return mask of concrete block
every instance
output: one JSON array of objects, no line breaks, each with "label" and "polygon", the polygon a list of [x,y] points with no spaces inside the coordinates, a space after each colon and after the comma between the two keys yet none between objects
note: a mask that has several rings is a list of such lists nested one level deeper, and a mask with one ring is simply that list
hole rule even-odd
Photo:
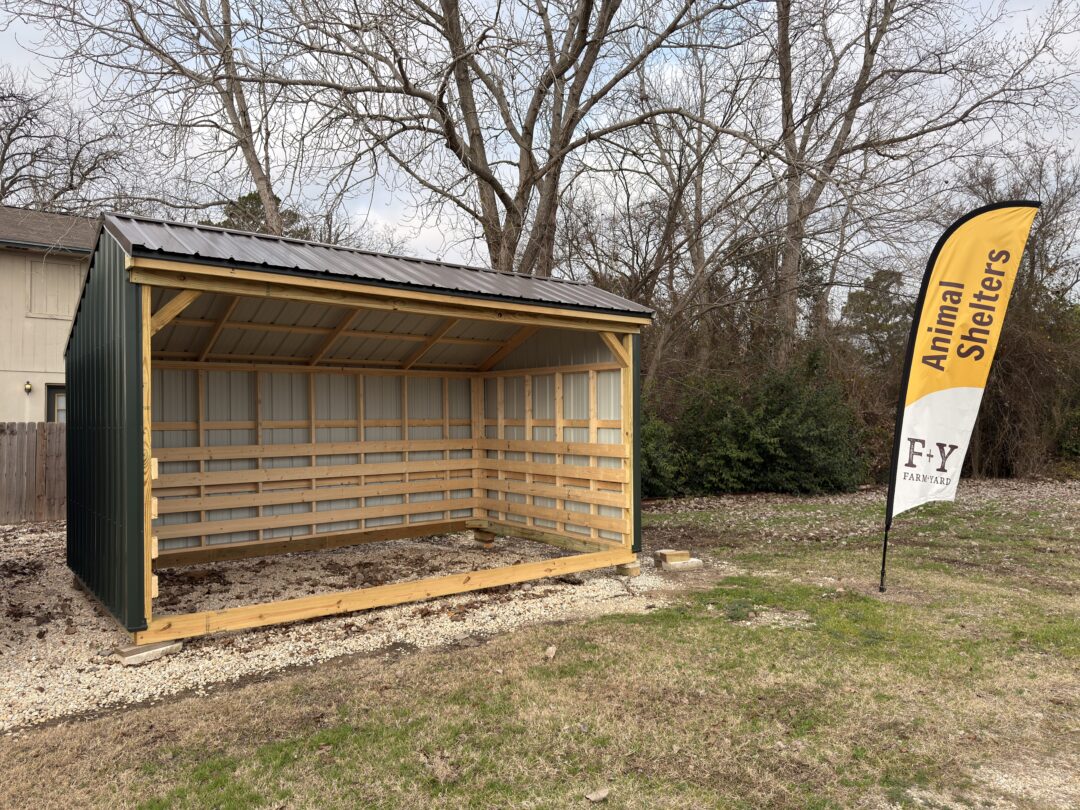
[{"label": "concrete block", "polygon": [[659,563],[671,563],[690,560],[690,552],[685,550],[662,549],[654,552],[654,559]]},{"label": "concrete block", "polygon": [[175,640],[141,645],[126,645],[116,648],[112,654],[120,663],[126,666],[134,666],[144,664],[161,658],[167,655],[179,652],[183,646],[183,641]]},{"label": "concrete block", "polygon": [[703,566],[702,560],[697,558],[690,558],[690,559],[668,562],[661,561],[659,564],[660,569],[664,571],[670,571],[674,572],[701,569]]},{"label": "concrete block", "polygon": [[641,575],[641,568],[639,562],[636,561],[631,563],[618,564],[615,569],[615,573],[620,576],[635,577]]}]

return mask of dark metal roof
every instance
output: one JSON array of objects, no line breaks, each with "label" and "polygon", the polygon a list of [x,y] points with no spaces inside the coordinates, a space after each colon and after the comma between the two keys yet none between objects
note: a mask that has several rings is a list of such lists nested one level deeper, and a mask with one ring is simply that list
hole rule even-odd
[{"label": "dark metal roof", "polygon": [[117,214],[105,214],[104,226],[131,255],[234,265],[271,272],[304,275],[327,275],[386,286],[433,291],[462,296],[488,298],[597,311],[607,311],[639,316],[651,316],[652,310],[614,294],[586,284],[560,279],[530,277],[455,264],[389,255],[280,237]]},{"label": "dark metal roof", "polygon": [[97,222],[93,219],[83,217],[43,212],[8,206],[0,206],[0,244],[24,249],[89,254],[94,247],[97,233]]}]

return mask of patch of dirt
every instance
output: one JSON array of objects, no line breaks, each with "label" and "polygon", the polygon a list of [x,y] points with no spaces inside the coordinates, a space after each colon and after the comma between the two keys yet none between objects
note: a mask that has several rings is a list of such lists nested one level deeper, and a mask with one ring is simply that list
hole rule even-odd
[{"label": "patch of dirt", "polygon": [[743,626],[756,627],[772,627],[792,629],[803,629],[813,627],[814,623],[809,613],[800,610],[794,611],[787,611],[779,609],[764,607],[756,607],[750,613],[746,619],[735,623]]},{"label": "patch of dirt", "polygon": [[754,538],[728,533],[722,533],[707,526],[696,527],[659,525],[650,527],[643,537],[643,549],[647,552],[665,548],[704,550],[709,549],[739,549],[751,546],[754,542]]}]

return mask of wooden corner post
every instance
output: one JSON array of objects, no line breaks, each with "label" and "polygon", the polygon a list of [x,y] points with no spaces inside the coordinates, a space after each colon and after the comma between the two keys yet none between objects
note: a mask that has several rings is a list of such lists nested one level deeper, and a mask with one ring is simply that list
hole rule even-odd
[{"label": "wooden corner post", "polygon": [[156,577],[152,571],[153,546],[152,523],[156,510],[152,490],[155,464],[152,454],[152,400],[151,339],[153,332],[151,308],[151,287],[143,285],[141,289],[141,372],[142,406],[143,486],[143,533],[144,599],[145,619],[149,627],[152,617],[152,601],[156,593]]}]

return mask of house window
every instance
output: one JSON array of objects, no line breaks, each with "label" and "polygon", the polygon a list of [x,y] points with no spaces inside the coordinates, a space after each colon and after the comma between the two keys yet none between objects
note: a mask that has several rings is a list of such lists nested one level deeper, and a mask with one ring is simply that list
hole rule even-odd
[{"label": "house window", "polygon": [[46,385],[47,401],[47,421],[54,422],[66,423],[66,393],[65,386],[61,385]]}]

